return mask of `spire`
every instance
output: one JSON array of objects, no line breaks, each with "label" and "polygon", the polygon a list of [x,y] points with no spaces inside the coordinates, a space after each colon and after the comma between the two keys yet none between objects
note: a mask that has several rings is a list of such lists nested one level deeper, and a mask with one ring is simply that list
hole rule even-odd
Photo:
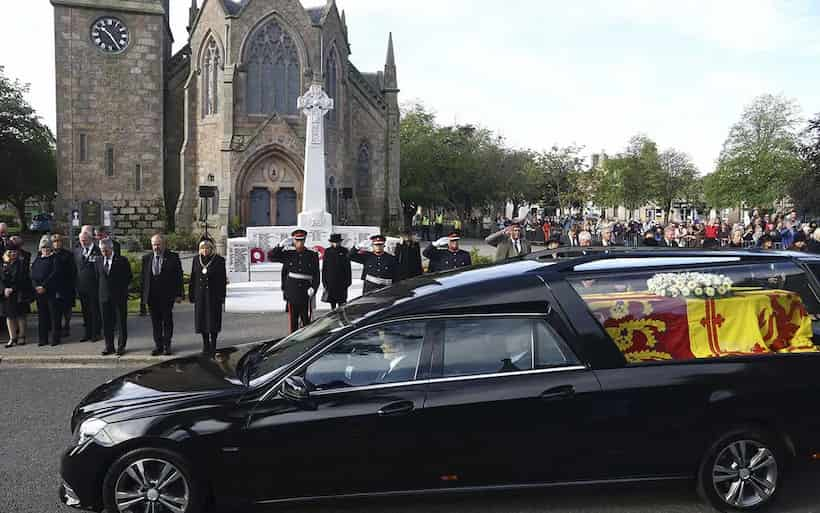
[{"label": "spire", "polygon": [[392,36],[392,31],[389,35],[387,55],[384,70],[384,87],[385,91],[392,92],[398,91],[397,74],[395,61],[394,48]]},{"label": "spire", "polygon": [[344,9],[341,12],[341,20],[342,28],[345,34],[347,34],[347,30],[346,15]]},{"label": "spire", "polygon": [[189,21],[187,29],[189,33],[190,32],[197,17],[198,13],[197,0],[191,0],[191,5],[189,9]]}]

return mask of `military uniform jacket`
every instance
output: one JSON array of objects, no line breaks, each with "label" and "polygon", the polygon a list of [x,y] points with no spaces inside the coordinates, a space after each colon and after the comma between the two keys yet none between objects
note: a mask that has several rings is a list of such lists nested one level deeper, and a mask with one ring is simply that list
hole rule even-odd
[{"label": "military uniform jacket", "polygon": [[320,270],[318,254],[311,250],[305,249],[301,251],[291,250],[285,251],[283,247],[278,246],[269,252],[269,259],[274,262],[279,262],[283,264],[283,286],[284,298],[287,302],[298,305],[305,305],[311,301],[307,290],[311,288],[317,291],[320,281]]},{"label": "military uniform jacket", "polygon": [[338,303],[347,301],[348,289],[352,282],[352,273],[348,249],[340,246],[335,248],[331,247],[325,249],[322,270],[322,281],[325,291],[325,295],[321,300],[328,302]]},{"label": "military uniform jacket", "polygon": [[397,264],[396,258],[391,254],[384,252],[379,255],[369,251],[357,251],[354,246],[350,259],[363,265],[363,278],[364,282],[363,291],[366,294],[391,285],[396,280]]},{"label": "military uniform jacket", "polygon": [[466,251],[460,249],[454,252],[447,249],[440,249],[431,244],[424,250],[424,256],[430,260],[430,264],[429,268],[430,272],[446,271],[471,265],[471,255]]}]

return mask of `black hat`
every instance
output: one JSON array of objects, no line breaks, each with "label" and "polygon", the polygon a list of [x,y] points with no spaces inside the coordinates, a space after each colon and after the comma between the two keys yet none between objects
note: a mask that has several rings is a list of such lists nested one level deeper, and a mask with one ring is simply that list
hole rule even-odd
[{"label": "black hat", "polygon": [[371,242],[374,244],[385,244],[386,240],[386,236],[379,234],[370,237]]},{"label": "black hat", "polygon": [[342,243],[343,239],[341,234],[336,233],[330,235],[329,242],[334,243]]},{"label": "black hat", "polygon": [[295,240],[300,241],[304,241],[305,240],[308,232],[302,229],[295,229],[291,234],[292,238]]}]

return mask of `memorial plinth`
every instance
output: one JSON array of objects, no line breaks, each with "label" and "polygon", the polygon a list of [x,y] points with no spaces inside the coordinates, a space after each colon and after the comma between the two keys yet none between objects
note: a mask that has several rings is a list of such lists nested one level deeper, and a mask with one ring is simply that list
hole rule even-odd
[{"label": "memorial plinth", "polygon": [[[296,228],[302,228],[308,232],[305,246],[319,252],[322,259],[324,248],[328,246],[331,233],[341,233],[344,247],[359,246],[368,241],[370,236],[379,232],[379,228],[370,226],[334,226],[331,214],[327,212],[326,199],[326,175],[324,129],[324,119],[328,112],[334,108],[333,100],[322,90],[321,85],[314,83],[304,95],[298,99],[298,106],[307,119],[302,210],[298,215],[298,226],[272,226],[247,228],[245,237],[228,239],[226,255],[229,281],[226,310],[233,313],[254,312],[284,312],[286,306],[282,295],[281,264],[267,262],[267,253],[283,240],[287,239]],[[362,293],[361,266],[354,263],[352,274],[354,278],[348,296],[351,300]],[[388,251],[392,251],[399,239],[390,238],[388,242]],[[317,301],[317,310],[328,310],[330,305]],[[320,288],[316,295],[320,299],[323,292]]]}]

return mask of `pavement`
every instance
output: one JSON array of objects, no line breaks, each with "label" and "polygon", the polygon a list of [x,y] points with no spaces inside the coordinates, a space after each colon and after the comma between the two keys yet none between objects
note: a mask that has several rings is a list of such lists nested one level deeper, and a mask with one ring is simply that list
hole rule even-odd
[{"label": "pavement", "polygon": [[[29,315],[27,331],[27,345],[10,348],[0,347],[0,366],[68,366],[75,365],[108,366],[148,365],[170,358],[199,353],[202,347],[201,336],[194,332],[193,305],[185,303],[174,306],[174,336],[172,344],[173,355],[169,357],[153,357],[149,354],[154,347],[150,317],[130,316],[128,323],[129,333],[125,355],[121,357],[99,355],[104,348],[104,342],[78,342],[84,333],[81,316],[75,315],[72,320],[70,336],[57,346],[37,346],[37,315]],[[223,329],[217,347],[223,347],[263,341],[284,336],[288,333],[287,317],[284,312],[280,314],[223,314]],[[7,334],[0,335],[0,341],[7,341]]]},{"label": "pavement", "polygon": [[[59,481],[59,459],[63,450],[70,446],[72,439],[69,429],[70,414],[77,402],[100,383],[124,373],[130,369],[63,369],[11,368],[0,366],[0,431],[3,435],[0,454],[0,513],[67,513],[73,510],[59,504],[56,492]],[[257,510],[261,512],[316,513],[473,513],[705,513],[714,511],[699,501],[689,482],[624,486],[588,486],[576,488],[422,497],[397,497],[378,499],[339,500],[310,504],[284,505]],[[820,474],[805,472],[792,475],[783,492],[782,500],[771,510],[780,513],[820,513],[820,490],[817,485]],[[251,513],[245,510],[226,513]]]}]

